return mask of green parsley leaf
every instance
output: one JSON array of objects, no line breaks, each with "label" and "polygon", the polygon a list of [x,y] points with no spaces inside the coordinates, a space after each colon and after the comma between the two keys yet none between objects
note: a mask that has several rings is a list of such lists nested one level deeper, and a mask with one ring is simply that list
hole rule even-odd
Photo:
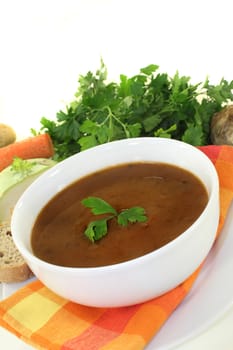
[{"label": "green parsley leaf", "polygon": [[143,222],[147,221],[147,217],[146,217],[144,208],[140,207],[131,207],[133,208],[123,210],[118,216],[117,218],[118,224],[122,225],[123,226],[127,226],[128,223]]},{"label": "green parsley leaf", "polygon": [[112,217],[107,217],[109,218],[106,218],[90,222],[85,231],[84,234],[94,243],[95,241],[100,239],[107,234],[107,221]]},{"label": "green parsley leaf", "polygon": [[190,143],[195,146],[197,146],[202,143],[203,134],[202,127],[198,125],[189,125],[189,128],[187,129],[182,137],[182,141],[189,143]]},{"label": "green parsley leaf", "polygon": [[98,143],[95,136],[93,135],[88,135],[84,137],[82,137],[79,139],[79,143],[81,147],[81,151],[82,151],[95,146],[99,144]]},{"label": "green parsley leaf", "polygon": [[147,75],[150,75],[156,71],[159,67],[160,66],[152,64],[150,65],[146,66],[148,67],[142,68],[140,70],[141,72]]},{"label": "green parsley leaf", "polygon": [[82,200],[81,203],[88,208],[90,208],[92,213],[96,215],[111,213],[115,215],[117,214],[116,210],[109,204],[101,198],[95,197],[90,196]]},{"label": "green parsley leaf", "polygon": [[159,115],[155,114],[156,115],[152,115],[147,117],[143,120],[143,125],[146,132],[150,132],[152,130],[158,125],[159,125],[162,119],[163,118]]},{"label": "green parsley leaf", "polygon": [[177,127],[176,128],[176,124],[172,125],[170,128],[163,130],[165,129],[161,128],[157,129],[154,133],[154,136],[159,137],[167,138],[171,138],[172,136],[172,132],[176,131]]}]

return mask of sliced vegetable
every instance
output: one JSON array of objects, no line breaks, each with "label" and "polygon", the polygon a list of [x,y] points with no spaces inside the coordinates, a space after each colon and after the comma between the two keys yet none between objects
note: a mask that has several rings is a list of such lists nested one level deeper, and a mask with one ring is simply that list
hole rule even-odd
[{"label": "sliced vegetable", "polygon": [[[20,160],[19,158],[16,158],[12,164],[0,172],[0,221],[9,221],[14,207],[17,201],[21,195],[30,184],[43,172],[51,167],[57,163],[50,159],[39,158],[39,159]],[[21,167],[18,166],[21,161]],[[16,166],[13,165],[16,161]]]}]

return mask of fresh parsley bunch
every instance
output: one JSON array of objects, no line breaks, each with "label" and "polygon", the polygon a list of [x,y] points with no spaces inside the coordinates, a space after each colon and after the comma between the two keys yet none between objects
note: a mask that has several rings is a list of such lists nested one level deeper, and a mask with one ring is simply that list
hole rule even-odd
[{"label": "fresh parsley bunch", "polygon": [[50,120],[44,117],[41,120],[41,132],[49,133],[53,141],[55,149],[55,157],[58,161],[71,155],[99,144],[125,138],[145,136],[165,137],[178,139],[196,146],[210,143],[210,122],[213,114],[221,110],[224,105],[233,99],[233,81],[229,82],[222,79],[218,85],[211,85],[207,77],[204,83],[191,84],[190,77],[179,76],[178,71],[172,78],[165,73],[158,73],[159,66],[154,64],[141,69],[139,74],[131,77],[121,74],[118,82],[107,82],[107,69],[102,60],[99,68],[94,75],[90,70],[85,76],[80,75],[78,88],[73,101],[67,106],[65,111],[59,111],[56,116],[56,120]]}]

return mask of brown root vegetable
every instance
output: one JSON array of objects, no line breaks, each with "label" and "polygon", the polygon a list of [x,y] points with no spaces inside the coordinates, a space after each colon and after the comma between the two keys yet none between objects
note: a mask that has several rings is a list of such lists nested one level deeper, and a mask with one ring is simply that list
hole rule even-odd
[{"label": "brown root vegetable", "polygon": [[15,142],[16,138],[16,134],[12,127],[9,126],[5,124],[1,124],[0,122],[0,147],[4,147],[10,144]]},{"label": "brown root vegetable", "polygon": [[229,145],[233,145],[233,105],[229,105],[224,108],[219,112],[216,113],[213,117],[211,121],[211,130],[210,134],[212,143],[217,145],[221,145],[225,144]]}]

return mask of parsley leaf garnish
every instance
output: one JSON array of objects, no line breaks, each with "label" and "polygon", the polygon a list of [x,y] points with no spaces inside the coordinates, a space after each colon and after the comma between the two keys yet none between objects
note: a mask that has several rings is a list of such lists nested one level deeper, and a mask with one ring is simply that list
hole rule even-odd
[{"label": "parsley leaf garnish", "polygon": [[107,234],[107,221],[112,217],[108,217],[108,218],[98,220],[90,222],[87,227],[84,233],[94,244],[95,241],[100,239]]},{"label": "parsley leaf garnish", "polygon": [[118,224],[122,225],[123,226],[127,226],[129,222],[130,223],[141,222],[145,222],[147,219],[144,208],[140,207],[134,207],[127,209],[123,210],[119,213],[117,218]]},{"label": "parsley leaf garnish", "polygon": [[130,223],[143,222],[147,221],[147,216],[146,216],[144,208],[138,206],[127,209],[122,209],[119,213],[108,203],[100,198],[91,196],[86,198],[81,201],[84,206],[91,209],[91,212],[96,215],[107,214],[112,214],[98,220],[91,221],[88,225],[84,233],[92,242],[94,242],[100,239],[106,235],[108,231],[108,221],[114,218],[118,218],[117,219],[118,224],[122,226],[126,226]]},{"label": "parsley leaf garnish", "polygon": [[100,198],[96,197],[91,197],[91,196],[82,200],[82,204],[88,208],[90,208],[92,213],[96,215],[102,214],[111,213],[115,215],[117,214],[116,210],[109,204],[107,202]]}]

